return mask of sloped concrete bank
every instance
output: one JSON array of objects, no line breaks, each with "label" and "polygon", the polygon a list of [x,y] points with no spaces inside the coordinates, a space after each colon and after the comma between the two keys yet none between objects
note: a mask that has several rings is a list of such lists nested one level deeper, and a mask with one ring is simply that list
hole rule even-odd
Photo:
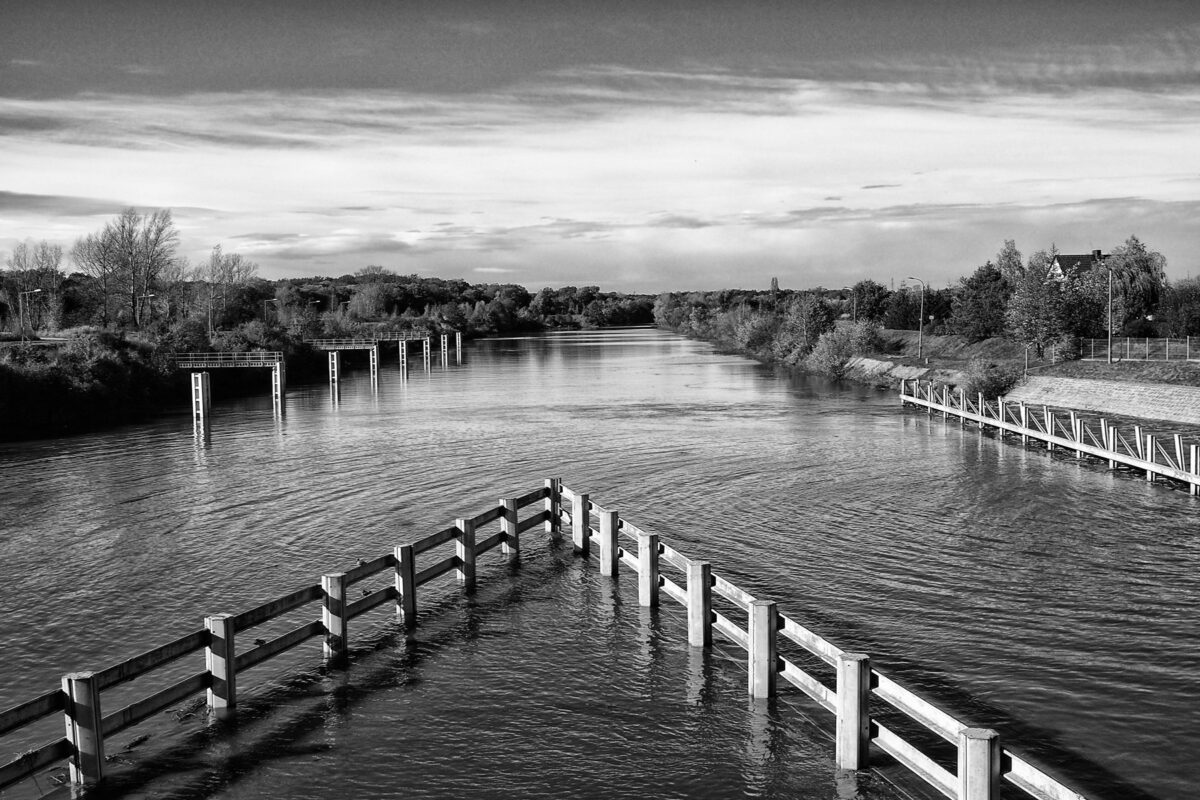
[{"label": "sloped concrete bank", "polygon": [[1122,382],[1047,376],[1030,376],[1026,381],[1008,393],[1007,400],[1122,416],[1200,425],[1200,387],[1167,384]]},{"label": "sloped concrete bank", "polygon": [[892,361],[866,357],[854,357],[848,363],[844,378],[881,387],[898,389],[899,381],[903,379],[919,379],[957,386],[966,382],[966,375],[961,371],[929,366],[908,365]]}]

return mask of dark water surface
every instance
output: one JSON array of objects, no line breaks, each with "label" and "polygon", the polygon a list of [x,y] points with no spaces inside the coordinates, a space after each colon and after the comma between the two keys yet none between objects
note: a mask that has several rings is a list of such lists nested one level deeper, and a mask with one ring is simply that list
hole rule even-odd
[{"label": "dark water surface", "polygon": [[[1116,797],[1189,797],[1200,776],[1192,745],[1200,738],[1200,647],[1195,636],[1200,588],[1200,503],[1197,498],[900,409],[894,394],[789,376],[656,330],[625,330],[481,341],[466,346],[464,365],[401,377],[386,353],[378,393],[353,366],[336,406],[324,386],[292,388],[284,421],[272,420],[266,371],[262,398],[216,405],[210,442],[195,442],[187,415],[101,434],[0,448],[0,708],[53,688],[62,673],[103,666],[198,627],[203,614],[246,608],[410,541],[556,476],[756,594],[846,649],[865,651],[903,683],[1038,754],[1072,779]],[[527,536],[524,567],[512,573],[489,554],[478,597],[465,602],[449,582],[434,592],[416,642],[406,643],[380,609],[350,631],[360,650],[349,673],[319,669],[319,643],[246,673],[239,723],[212,728],[183,708],[144,725],[151,738],[114,759],[121,796],[192,797],[464,796],[877,797],[874,782],[837,783],[830,745],[799,714],[825,715],[794,692],[769,712],[745,699],[745,674],[728,648],[702,659],[688,649],[681,615],[672,605],[653,615],[639,609],[631,582],[615,588],[539,534]],[[112,753],[144,731],[137,728],[113,738]],[[11,738],[0,741],[4,755],[29,745]],[[51,788],[44,777],[24,795]]]}]

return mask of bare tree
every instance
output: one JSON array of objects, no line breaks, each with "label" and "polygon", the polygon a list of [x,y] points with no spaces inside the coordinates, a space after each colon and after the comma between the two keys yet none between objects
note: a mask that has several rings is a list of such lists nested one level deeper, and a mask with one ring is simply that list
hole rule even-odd
[{"label": "bare tree", "polygon": [[195,280],[204,284],[207,291],[207,312],[209,331],[213,332],[215,311],[219,294],[222,312],[227,308],[228,292],[231,287],[247,283],[257,274],[258,266],[238,253],[225,254],[219,244],[213,248],[207,263],[198,266],[193,276]]},{"label": "bare tree", "polygon": [[95,279],[102,298],[102,323],[107,326],[114,317],[119,318],[126,309],[133,324],[140,326],[142,299],[153,292],[161,274],[175,262],[178,234],[168,208],[143,216],[130,207],[98,233],[81,237],[72,248],[72,258],[81,270]]},{"label": "bare tree", "polygon": [[6,263],[8,271],[3,287],[10,307],[20,309],[22,305],[18,295],[27,294],[24,305],[25,321],[34,328],[45,328],[56,329],[61,322],[63,274],[61,268],[63,253],[61,246],[43,240],[36,243],[29,241],[18,243]]}]

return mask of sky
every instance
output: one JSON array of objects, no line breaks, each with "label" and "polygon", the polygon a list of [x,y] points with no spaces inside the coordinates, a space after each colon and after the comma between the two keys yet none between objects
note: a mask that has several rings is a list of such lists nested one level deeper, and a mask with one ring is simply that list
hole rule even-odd
[{"label": "sky", "polygon": [[636,292],[768,287],[775,276],[783,288],[842,287],[867,278],[891,286],[915,276],[938,288],[969,274],[1013,238],[1025,256],[1054,245],[1062,252],[1110,251],[1133,234],[1166,257],[1172,281],[1200,273],[1200,2],[853,0],[834,2],[489,0],[191,3],[0,0],[0,263],[21,240],[73,243],[131,206],[143,212],[169,207],[180,233],[180,253],[199,264],[216,245],[255,261],[263,278],[343,275],[375,263],[397,272],[531,287],[581,285]]}]

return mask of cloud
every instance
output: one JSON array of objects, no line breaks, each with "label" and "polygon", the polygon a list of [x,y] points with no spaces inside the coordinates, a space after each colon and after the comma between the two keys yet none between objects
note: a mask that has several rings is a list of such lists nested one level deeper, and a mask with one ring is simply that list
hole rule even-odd
[{"label": "cloud", "polygon": [[901,184],[869,184],[861,187],[862,189],[867,190],[871,190],[887,188],[897,188],[901,186]]},{"label": "cloud", "polygon": [[18,59],[12,59],[7,63],[11,66],[31,68],[44,66],[45,62],[33,59]]},{"label": "cloud", "polygon": [[70,217],[120,214],[128,205],[114,200],[75,196],[30,194],[0,190],[0,213],[13,214],[43,215],[53,217]]},{"label": "cloud", "polygon": [[162,76],[169,73],[165,68],[138,64],[128,64],[118,67],[119,71],[129,75],[140,76]]}]

